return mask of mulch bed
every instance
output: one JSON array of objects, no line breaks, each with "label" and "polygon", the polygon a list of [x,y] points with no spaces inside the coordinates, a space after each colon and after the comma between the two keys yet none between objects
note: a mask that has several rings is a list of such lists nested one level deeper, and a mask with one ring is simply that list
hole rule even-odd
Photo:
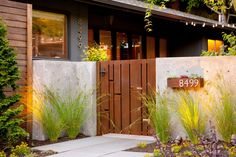
[{"label": "mulch bed", "polygon": [[[49,140],[44,141],[32,140],[27,141],[28,145],[31,147],[35,147],[45,145],[58,143],[67,141],[71,140],[70,138],[66,137],[62,137],[60,138],[55,142],[53,142]],[[80,139],[88,137],[89,136],[82,135],[84,134],[80,134],[74,139]]]},{"label": "mulch bed", "polygon": [[153,153],[153,151],[156,147],[156,143],[150,143],[152,144],[147,144],[147,147],[143,148],[137,147],[125,150],[126,151],[136,152],[140,152]]},{"label": "mulch bed", "polygon": [[[59,138],[56,142],[49,141],[51,140],[42,141],[32,140],[26,142],[28,143],[30,147],[34,147],[41,146],[45,145],[58,143],[63,142],[70,141],[71,139],[67,137],[63,137]],[[33,153],[36,154],[37,157],[45,157],[51,155],[56,154],[58,153],[51,150],[43,151],[37,150],[33,150]],[[84,134],[80,134],[74,139],[72,140],[79,139],[80,139],[88,137],[89,136],[82,135]]]}]

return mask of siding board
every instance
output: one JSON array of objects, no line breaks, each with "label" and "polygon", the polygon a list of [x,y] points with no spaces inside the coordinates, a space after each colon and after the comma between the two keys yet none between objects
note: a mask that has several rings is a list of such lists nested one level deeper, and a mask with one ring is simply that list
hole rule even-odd
[{"label": "siding board", "polygon": [[11,6],[3,6],[1,3],[0,6],[0,13],[10,13],[16,15],[21,15],[26,16],[27,14],[26,10],[27,12],[26,8],[25,10],[23,9],[14,8]]},{"label": "siding board", "polygon": [[3,20],[7,26],[8,32],[8,37],[10,45],[11,46],[16,50],[17,56],[17,63],[19,67],[21,74],[21,78],[18,82],[17,80],[18,85],[23,86],[27,86],[27,35],[27,4],[15,2],[8,0],[0,0],[0,16]]},{"label": "siding board", "polygon": [[7,20],[11,20],[23,22],[27,22],[27,18],[25,16],[19,15],[15,15],[8,13],[4,13],[2,12],[1,14],[3,19]]}]

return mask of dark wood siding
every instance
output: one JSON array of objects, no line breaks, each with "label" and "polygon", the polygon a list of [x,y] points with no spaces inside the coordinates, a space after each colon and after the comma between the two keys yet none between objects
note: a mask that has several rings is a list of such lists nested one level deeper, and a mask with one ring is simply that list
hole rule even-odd
[{"label": "dark wood siding", "polygon": [[[19,89],[16,91],[19,93],[23,96],[22,98],[22,102],[26,105],[27,105],[25,112],[25,113],[29,113],[29,108],[31,108],[32,107],[28,107],[31,103],[31,94],[32,76],[31,78],[32,72],[32,38],[32,15],[31,17],[32,10],[31,5],[23,3],[15,2],[8,0],[0,0],[0,18],[4,21],[7,26],[9,43],[16,51],[17,55],[17,61],[20,71],[21,79],[16,83],[19,85]],[[30,132],[31,128],[31,123],[24,125],[26,126],[29,132]],[[7,94],[11,94],[12,91],[6,89]],[[31,119],[27,119],[27,121],[30,120]]]},{"label": "dark wood siding", "polygon": [[27,4],[20,3],[7,0],[0,0],[0,16],[6,24],[8,28],[8,38],[10,42],[10,45],[16,50],[17,54],[17,60],[21,73],[21,78],[18,82],[19,85],[23,86],[27,86],[27,35]]}]

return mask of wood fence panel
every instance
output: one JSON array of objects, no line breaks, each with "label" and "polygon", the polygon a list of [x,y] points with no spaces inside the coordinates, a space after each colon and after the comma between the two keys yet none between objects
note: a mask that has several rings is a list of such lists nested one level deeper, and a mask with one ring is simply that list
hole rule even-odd
[{"label": "wood fence panel", "polygon": [[155,76],[155,60],[125,60],[123,61],[117,61],[99,62],[97,67],[97,76],[98,82],[101,82],[98,95],[101,96],[107,95],[105,99],[102,100],[100,109],[98,107],[98,115],[105,115],[109,120],[102,117],[98,117],[98,120],[101,126],[98,125],[98,131],[100,130],[102,134],[105,133],[112,132],[125,134],[148,135],[150,128],[147,123],[142,120],[147,118],[146,114],[147,110],[141,99],[141,94],[145,94],[152,89],[155,89]]},{"label": "wood fence panel", "polygon": [[122,122],[122,133],[128,134],[129,133],[130,117],[130,81],[129,83],[130,77],[130,67],[129,61],[123,61],[121,65],[121,96],[122,100],[121,105],[122,116],[121,114]]},{"label": "wood fence panel", "polygon": [[102,125],[101,132],[102,133],[104,134],[109,132],[110,124],[109,117],[110,119],[109,110],[109,75],[108,77],[107,73],[109,69],[108,68],[108,62],[103,62],[100,67],[103,73],[99,74],[101,75],[103,79],[101,81],[101,89],[102,97],[100,111],[101,121]]}]

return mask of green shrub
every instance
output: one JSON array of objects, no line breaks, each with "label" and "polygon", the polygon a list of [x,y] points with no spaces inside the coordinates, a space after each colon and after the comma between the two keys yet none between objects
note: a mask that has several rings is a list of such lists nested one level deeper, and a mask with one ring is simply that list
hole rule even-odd
[{"label": "green shrub", "polygon": [[0,151],[0,157],[6,157],[6,155],[4,151]]},{"label": "green shrub", "polygon": [[19,116],[23,110],[24,109],[23,105],[16,105],[16,104],[20,99],[20,95],[14,94],[10,96],[6,96],[4,93],[4,89],[6,88],[10,88],[14,90],[17,88],[16,82],[19,78],[19,70],[17,66],[16,58],[16,54],[14,50],[15,49],[10,48],[6,36],[7,33],[6,28],[2,21],[0,19],[0,148],[3,147],[9,147],[13,144],[17,142],[23,137],[27,136],[27,134],[24,129],[19,126],[23,123],[23,121]]},{"label": "green shrub", "polygon": [[170,135],[170,115],[168,109],[168,99],[166,95],[165,94],[161,95],[160,93],[156,92],[152,92],[152,94],[142,96],[143,101],[148,110],[148,118],[150,119],[152,127],[154,128],[156,134],[160,140],[160,141],[164,143],[168,142]]},{"label": "green shrub", "polygon": [[88,96],[84,91],[80,90],[77,94],[73,94],[69,92],[65,95],[62,96],[56,92],[51,89],[47,88],[46,87],[46,92],[45,92],[48,102],[55,110],[60,119],[63,124],[65,131],[67,134],[69,138],[73,139],[77,137],[80,132],[81,127],[84,122],[85,118],[86,118],[85,109],[88,104]]},{"label": "green shrub", "polygon": [[230,56],[235,56],[236,54],[236,37],[233,33],[229,34],[224,33],[223,36],[223,40],[224,40],[226,44],[228,44],[226,51],[226,54]]},{"label": "green shrub", "polygon": [[198,98],[194,96],[187,92],[180,92],[179,95],[178,105],[177,112],[181,123],[184,128],[190,139],[194,144],[198,143],[198,135],[202,135],[205,131],[206,125],[206,121],[205,117],[201,111],[200,110],[199,105]]},{"label": "green shrub", "polygon": [[161,157],[162,155],[160,150],[158,149],[154,149],[153,154],[154,157]]},{"label": "green shrub", "polygon": [[224,42],[226,45],[221,47],[220,52],[210,51],[202,51],[201,56],[235,56],[236,54],[236,37],[233,33],[229,34],[223,33],[222,37],[224,41]]},{"label": "green shrub", "polygon": [[11,153],[16,155],[17,156],[25,156],[30,154],[31,152],[31,150],[27,143],[22,142],[21,144],[16,146],[16,147],[11,150]]},{"label": "green shrub", "polygon": [[233,99],[232,90],[231,92],[230,85],[227,85],[223,78],[219,78],[221,79],[217,81],[217,84],[216,88],[219,93],[215,99],[214,104],[212,109],[213,115],[214,119],[215,117],[215,122],[216,128],[219,133],[225,141],[230,142],[231,135],[236,133],[236,103]]},{"label": "green shrub", "polygon": [[147,147],[147,143],[145,142],[142,142],[138,143],[137,147],[142,148],[143,149]]},{"label": "green shrub", "polygon": [[174,153],[179,153],[181,151],[182,147],[181,145],[174,145],[173,147],[172,145],[171,151]]},{"label": "green shrub", "polygon": [[95,45],[88,48],[88,49],[84,51],[84,56],[83,58],[85,58],[82,60],[87,61],[106,61],[108,60],[107,51],[99,46],[100,45],[94,44]]}]

